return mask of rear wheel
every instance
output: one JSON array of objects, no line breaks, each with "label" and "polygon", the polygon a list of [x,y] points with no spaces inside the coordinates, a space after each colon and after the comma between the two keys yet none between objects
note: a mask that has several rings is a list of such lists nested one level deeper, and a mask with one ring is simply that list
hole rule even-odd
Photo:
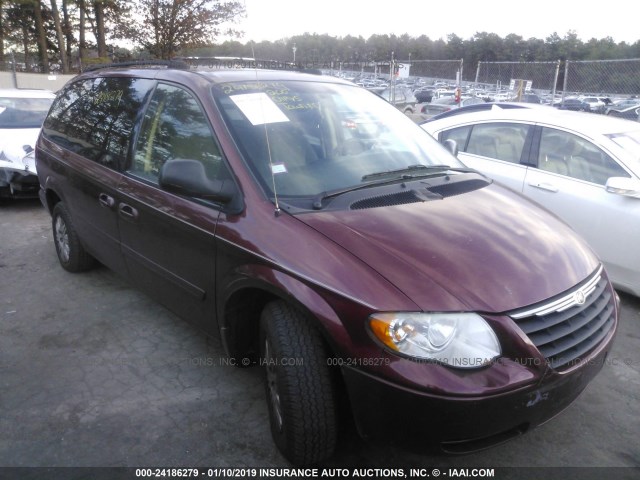
[{"label": "rear wheel", "polygon": [[95,261],[91,255],[87,253],[80,241],[74,226],[67,210],[63,203],[60,202],[55,205],[52,215],[52,224],[55,247],[61,266],[66,270],[70,272],[81,272],[89,269],[94,265]]},{"label": "rear wheel", "polygon": [[266,392],[272,436],[277,447],[288,460],[297,465],[314,464],[330,457],[335,449],[337,434],[336,390],[327,362],[327,351],[320,334],[305,315],[293,306],[282,301],[274,301],[266,306],[262,313],[260,324],[261,360],[265,366]]}]

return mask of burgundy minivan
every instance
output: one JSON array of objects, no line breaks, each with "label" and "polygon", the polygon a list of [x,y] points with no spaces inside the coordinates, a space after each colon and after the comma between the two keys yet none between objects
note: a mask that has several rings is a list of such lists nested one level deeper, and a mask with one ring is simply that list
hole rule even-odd
[{"label": "burgundy minivan", "polygon": [[357,86],[331,77],[283,71],[190,69],[157,66],[102,69],[80,75],[59,92],[36,145],[41,200],[52,215],[53,236],[61,266],[72,272],[84,271],[99,260],[166,306],[210,334],[220,335],[228,355],[240,365],[263,365],[273,441],[294,464],[313,464],[331,456],[337,442],[340,407],[345,404],[362,436],[390,441],[411,438],[422,444],[435,442],[446,451],[465,452],[495,444],[545,422],[568,406],[601,370],[617,328],[618,300],[601,265],[588,246],[558,219],[512,191],[467,168],[411,120],[381,98]]}]

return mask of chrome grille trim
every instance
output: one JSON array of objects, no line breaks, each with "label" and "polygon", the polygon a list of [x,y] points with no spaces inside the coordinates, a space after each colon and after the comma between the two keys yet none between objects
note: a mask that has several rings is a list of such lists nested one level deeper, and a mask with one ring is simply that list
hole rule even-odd
[{"label": "chrome grille trim", "polygon": [[586,300],[595,290],[601,278],[603,269],[602,264],[593,276],[583,286],[552,302],[534,308],[521,311],[510,314],[511,317],[516,320],[534,315],[541,316],[554,312],[562,312],[574,306],[584,304]]},{"label": "chrome grille trim", "polygon": [[[514,311],[508,314],[544,357],[551,368],[558,369],[569,368],[579,362],[605,340],[616,324],[616,303],[615,296],[601,266],[587,281],[575,288],[568,294],[563,294],[558,298],[545,304]],[[576,292],[585,295],[582,302],[566,302],[566,298],[575,298]],[[522,314],[528,312],[528,317]]]}]

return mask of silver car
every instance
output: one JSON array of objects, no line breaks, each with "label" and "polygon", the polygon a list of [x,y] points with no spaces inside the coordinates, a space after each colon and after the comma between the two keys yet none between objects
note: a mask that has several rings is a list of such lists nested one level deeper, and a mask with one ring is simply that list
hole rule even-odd
[{"label": "silver car", "polygon": [[626,120],[555,109],[543,106],[533,109],[505,109],[495,106],[489,110],[457,115],[424,123],[423,128],[440,141],[455,140],[459,151],[459,157],[467,166],[478,170],[532,199],[556,214],[564,220],[586,239],[601,258],[616,288],[640,297],[640,124]]}]

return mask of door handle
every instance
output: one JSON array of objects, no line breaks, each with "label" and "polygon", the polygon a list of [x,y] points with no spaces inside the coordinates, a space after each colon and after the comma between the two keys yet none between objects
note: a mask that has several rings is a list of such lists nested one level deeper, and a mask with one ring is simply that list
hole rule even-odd
[{"label": "door handle", "polygon": [[114,207],[115,203],[115,199],[112,197],[104,193],[100,193],[98,197],[99,203],[103,206],[110,209]]},{"label": "door handle", "polygon": [[530,186],[547,191],[554,193],[558,193],[559,189],[553,185],[548,183],[529,183]]},{"label": "door handle", "polygon": [[120,215],[125,218],[131,220],[136,220],[138,217],[138,211],[134,208],[131,206],[127,204],[121,203],[118,208]]}]

